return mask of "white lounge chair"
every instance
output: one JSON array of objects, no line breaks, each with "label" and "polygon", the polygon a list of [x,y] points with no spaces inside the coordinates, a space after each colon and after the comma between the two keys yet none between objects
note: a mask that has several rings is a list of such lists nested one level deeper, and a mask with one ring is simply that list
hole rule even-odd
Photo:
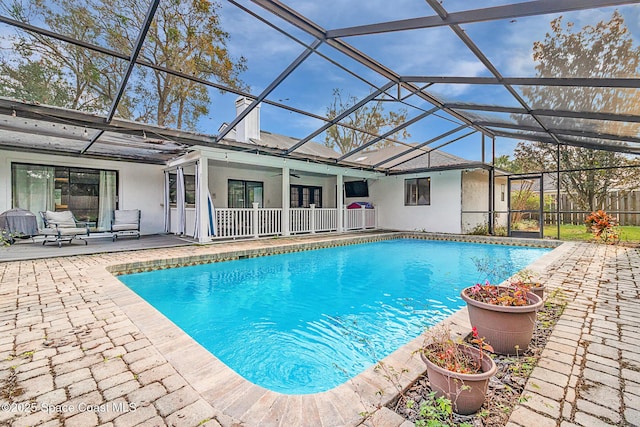
[{"label": "white lounge chair", "polygon": [[115,241],[118,237],[129,236],[133,236],[139,239],[140,235],[140,222],[141,212],[137,208],[132,210],[116,210],[115,209],[111,226],[112,237],[112,241]]},{"label": "white lounge chair", "polygon": [[45,227],[39,233],[45,237],[43,244],[52,242],[57,243],[59,247],[66,241],[70,243],[74,239],[83,240],[86,246],[88,243],[84,236],[89,236],[90,232],[88,222],[77,221],[71,211],[51,212],[53,211],[45,211],[40,213]]}]

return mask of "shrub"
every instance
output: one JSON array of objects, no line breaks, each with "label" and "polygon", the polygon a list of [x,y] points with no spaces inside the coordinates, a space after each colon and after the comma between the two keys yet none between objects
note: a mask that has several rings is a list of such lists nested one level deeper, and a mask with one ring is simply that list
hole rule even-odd
[{"label": "shrub", "polygon": [[585,222],[596,239],[601,242],[607,244],[616,244],[619,240],[619,231],[617,218],[613,217],[602,210],[597,210],[586,217]]}]

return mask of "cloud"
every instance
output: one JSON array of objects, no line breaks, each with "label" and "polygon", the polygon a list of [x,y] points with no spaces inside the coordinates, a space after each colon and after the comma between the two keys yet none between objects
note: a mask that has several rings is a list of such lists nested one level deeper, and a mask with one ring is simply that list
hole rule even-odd
[{"label": "cloud", "polygon": [[[352,37],[343,40],[400,75],[491,76],[490,72],[449,27],[441,27]],[[248,57],[247,82],[253,85],[253,93],[265,87],[302,52],[303,47],[226,2],[223,26],[231,35],[230,47],[234,55]],[[534,77],[536,73],[532,52],[534,42],[543,40],[550,29],[549,22],[560,15],[543,15],[506,20],[467,24],[461,27],[480,48],[504,77]],[[427,4],[410,0],[328,1],[297,0],[286,2],[293,8],[327,30],[400,19],[435,15]],[[366,84],[316,56],[308,59],[276,89],[271,99],[288,99],[288,104],[323,115],[332,98],[332,89],[341,88],[345,94],[363,98],[371,89]],[[436,85],[428,89],[444,98],[473,102],[511,105],[517,102],[500,86]],[[285,134],[305,133],[304,129],[317,127],[316,120],[283,112],[284,117],[265,124],[265,128]],[[574,22],[577,29],[609,19],[615,7],[566,13],[564,20]],[[324,45],[321,50],[370,81],[379,86],[387,82],[380,75]],[[619,7],[636,41],[640,39],[640,8],[636,5]],[[450,12],[506,4],[501,0],[486,1],[480,7],[465,0],[444,0],[443,6]],[[257,6],[249,4],[254,10],[307,42],[312,41],[311,37]]]}]

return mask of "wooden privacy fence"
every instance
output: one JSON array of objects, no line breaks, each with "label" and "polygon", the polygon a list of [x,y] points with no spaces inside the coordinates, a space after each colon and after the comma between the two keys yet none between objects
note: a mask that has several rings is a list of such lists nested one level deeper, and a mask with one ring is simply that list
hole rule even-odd
[{"label": "wooden privacy fence", "polygon": [[[640,190],[632,191],[613,191],[608,194],[606,198],[606,202],[601,206],[597,206],[596,209],[603,209],[608,213],[618,218],[620,225],[640,225]],[[545,224],[556,224],[556,212],[559,211],[560,220],[561,224],[574,224],[579,225],[584,224],[585,218],[591,212],[580,210],[576,204],[571,200],[567,194],[560,194],[560,203],[559,210],[556,200],[556,194],[546,196],[551,200],[550,206],[546,207],[545,218]]]}]

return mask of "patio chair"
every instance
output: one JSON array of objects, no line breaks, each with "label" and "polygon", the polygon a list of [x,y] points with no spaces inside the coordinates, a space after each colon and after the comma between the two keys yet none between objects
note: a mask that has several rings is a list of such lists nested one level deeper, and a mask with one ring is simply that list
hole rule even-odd
[{"label": "patio chair", "polygon": [[54,242],[58,244],[58,248],[62,246],[62,242],[70,242],[74,239],[83,240],[86,246],[88,243],[84,236],[89,236],[90,232],[89,227],[89,223],[85,222],[77,221],[71,211],[51,212],[53,211],[41,211],[40,214],[44,224],[44,229],[40,230],[40,234],[45,236],[43,244]]},{"label": "patio chair", "polygon": [[141,213],[139,209],[134,209],[132,210],[115,210],[113,214],[113,219],[111,225],[112,241],[116,241],[117,237],[130,236],[135,236],[138,240],[140,236],[140,221]]}]

